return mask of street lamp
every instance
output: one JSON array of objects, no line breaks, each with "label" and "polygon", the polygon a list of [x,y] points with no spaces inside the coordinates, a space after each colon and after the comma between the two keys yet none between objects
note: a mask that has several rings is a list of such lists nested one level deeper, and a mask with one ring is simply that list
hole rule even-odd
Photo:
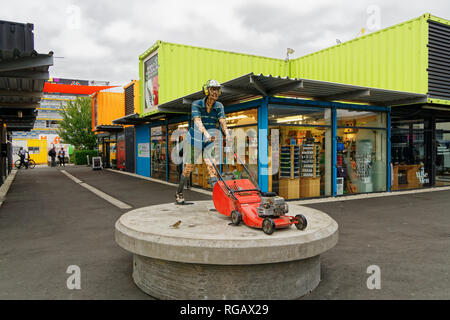
[{"label": "street lamp", "polygon": [[295,50],[291,48],[287,48],[287,52],[285,61],[286,63],[286,77],[288,77],[288,67],[289,55],[294,53],[295,51]]}]

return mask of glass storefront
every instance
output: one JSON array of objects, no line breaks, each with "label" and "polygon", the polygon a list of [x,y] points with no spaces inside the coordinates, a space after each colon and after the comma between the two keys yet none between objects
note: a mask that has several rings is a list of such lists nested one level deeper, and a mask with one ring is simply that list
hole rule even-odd
[{"label": "glass storefront", "polygon": [[258,127],[257,129],[258,114],[257,109],[252,109],[243,111],[227,113],[227,127],[232,130],[233,144],[233,150],[229,150],[223,149],[222,173],[232,173],[235,178],[250,178],[241,164],[234,159],[233,153],[236,153],[239,158],[246,166],[252,175],[253,182],[258,182]]},{"label": "glass storefront", "polygon": [[[336,195],[387,191],[387,114],[383,112],[356,111],[336,108],[336,121],[336,185],[333,185],[333,118],[332,108],[304,105],[268,104],[268,141],[269,171],[267,189],[287,199],[299,199]],[[234,159],[235,152],[251,173],[253,181],[258,182],[259,166],[259,153],[265,150],[258,150],[258,108],[252,109],[226,113],[228,127],[232,130],[233,140],[233,149],[223,148],[223,141],[216,139],[214,155],[221,171],[225,178],[249,178],[242,165]],[[151,177],[178,184],[183,165],[179,160],[174,161],[173,154],[183,157],[183,140],[190,124],[186,121],[164,126],[152,127],[150,136],[151,170]],[[394,151],[403,146],[395,145],[397,138],[400,144],[404,133],[410,128],[397,127],[393,141],[393,171],[392,177],[393,189],[398,188],[405,184],[404,177],[409,166],[419,163],[423,169],[423,152],[418,151],[417,156],[406,160],[400,157],[410,154],[405,150]],[[192,186],[210,189],[206,164],[195,165],[190,181]],[[417,181],[408,176],[406,181],[409,187]],[[445,163],[441,169],[443,178],[448,174]],[[423,144],[413,144],[414,150],[423,148]],[[417,170],[413,173],[418,181],[425,175],[416,174]],[[443,133],[442,143],[450,139]],[[166,127],[170,139],[166,141]],[[169,158],[166,153],[168,148]]]},{"label": "glass storefront", "polygon": [[450,185],[450,122],[446,121],[439,121],[439,119],[436,123],[436,128],[435,132],[436,140],[436,175],[435,182],[436,186],[443,186]]},{"label": "glass storefront", "polygon": [[393,165],[392,180],[392,185],[391,190],[396,190],[422,188],[430,185],[430,173],[426,168],[425,164],[426,160],[425,155],[425,133],[423,120],[417,121],[409,121],[409,123],[393,123],[391,131],[391,160]]},{"label": "glass storefront", "polygon": [[331,109],[304,106],[269,105],[269,191],[275,192],[286,199],[308,198],[331,195],[331,179],[332,175],[331,168]]},{"label": "glass storefront", "polygon": [[387,161],[387,117],[386,113],[377,112],[337,109],[337,148],[336,153],[337,181],[336,194],[338,195],[386,191],[387,183],[387,169],[386,165]]},{"label": "glass storefront", "polygon": [[166,180],[166,126],[159,126],[150,128],[150,150],[151,154],[150,161],[151,177],[158,179]]},{"label": "glass storefront", "polygon": [[188,121],[180,123],[172,124],[168,125],[168,134],[169,138],[168,145],[169,155],[168,159],[169,163],[168,165],[169,169],[169,182],[178,183],[183,170],[182,155],[183,157],[183,139],[185,138],[188,128]]},{"label": "glass storefront", "polygon": [[360,193],[365,193],[386,191],[386,180],[387,176],[386,157],[387,156],[386,143],[387,138],[385,130],[380,130],[356,128],[337,128],[337,182],[336,195]]}]

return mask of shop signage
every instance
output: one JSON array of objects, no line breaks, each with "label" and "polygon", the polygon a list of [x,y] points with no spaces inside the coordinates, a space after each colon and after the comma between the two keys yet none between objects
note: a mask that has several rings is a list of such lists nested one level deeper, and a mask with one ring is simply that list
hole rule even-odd
[{"label": "shop signage", "polygon": [[428,184],[429,182],[428,173],[425,172],[424,167],[421,167],[420,171],[416,172],[416,175],[418,179],[420,184]]},{"label": "shop signage", "polygon": [[143,113],[146,113],[155,110],[158,104],[159,96],[158,69],[158,54],[156,53],[144,62],[144,108]]},{"label": "shop signage", "polygon": [[150,152],[149,143],[139,143],[138,146],[138,157],[147,158],[151,157],[150,156]]}]

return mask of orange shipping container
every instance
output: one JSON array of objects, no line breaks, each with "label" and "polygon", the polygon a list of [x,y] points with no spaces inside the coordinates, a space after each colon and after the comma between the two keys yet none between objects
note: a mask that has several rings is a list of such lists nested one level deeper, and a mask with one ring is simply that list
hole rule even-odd
[{"label": "orange shipping container", "polygon": [[124,103],[124,93],[106,92],[98,92],[92,95],[92,130],[95,131],[96,127],[102,125],[112,125],[112,121],[119,118],[125,116]]}]

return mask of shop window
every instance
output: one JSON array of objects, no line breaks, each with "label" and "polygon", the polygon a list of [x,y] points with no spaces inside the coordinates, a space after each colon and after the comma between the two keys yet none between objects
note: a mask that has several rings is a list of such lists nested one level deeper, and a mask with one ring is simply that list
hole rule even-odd
[{"label": "shop window", "polygon": [[[331,114],[329,109],[313,107],[301,106],[272,105],[271,105],[269,107],[269,125],[275,125],[273,126],[282,125],[309,125],[313,126],[320,125],[331,125]],[[327,113],[327,117],[325,117],[325,113]]]},{"label": "shop window", "polygon": [[159,126],[157,127],[150,128],[151,155],[150,159],[151,163],[151,177],[158,179],[166,180],[166,126]]},{"label": "shop window", "polygon": [[188,129],[188,121],[169,125],[168,128],[169,141],[168,142],[169,155],[168,159],[169,163],[169,182],[178,183],[183,170],[183,165],[182,161],[183,153],[183,141],[187,135]]},{"label": "shop window", "polygon": [[382,128],[386,128],[386,113],[365,111],[359,111],[343,109],[336,109],[337,117],[337,126],[342,127],[361,127]]},{"label": "shop window", "polygon": [[391,161],[393,165],[392,170],[392,190],[414,189],[428,186],[430,183],[430,177],[429,173],[426,169],[425,162],[425,132],[423,123],[393,123],[391,133]]},{"label": "shop window", "polygon": [[28,153],[31,154],[40,154],[40,147],[29,147],[28,149]]},{"label": "shop window", "polygon": [[110,163],[113,168],[116,168],[117,166],[117,144],[115,141],[115,140],[110,142]]},{"label": "shop window", "polygon": [[386,180],[387,176],[386,157],[386,140],[387,138],[385,130],[378,130],[359,128],[337,128],[337,135],[337,195],[359,193],[365,193],[386,191]]},{"label": "shop window", "polygon": [[[257,109],[251,109],[242,111],[227,113],[226,115],[228,128],[232,130],[233,144],[232,143],[233,149],[229,150],[223,149],[223,156],[221,160],[223,164],[222,168],[222,172],[237,179],[246,178],[252,180],[257,184],[258,182],[258,126],[257,128],[258,114]],[[251,174],[251,178],[246,172],[242,164],[235,160],[233,154],[236,153],[239,158],[239,160],[243,162]]]},{"label": "shop window", "polygon": [[275,192],[286,199],[310,198],[331,195],[331,179],[332,175],[331,166],[331,109],[302,106],[269,105],[269,191]]},{"label": "shop window", "polygon": [[436,138],[436,176],[435,181],[436,186],[441,186],[450,185],[450,122],[441,122],[437,121],[436,126],[436,130],[435,134]]}]

